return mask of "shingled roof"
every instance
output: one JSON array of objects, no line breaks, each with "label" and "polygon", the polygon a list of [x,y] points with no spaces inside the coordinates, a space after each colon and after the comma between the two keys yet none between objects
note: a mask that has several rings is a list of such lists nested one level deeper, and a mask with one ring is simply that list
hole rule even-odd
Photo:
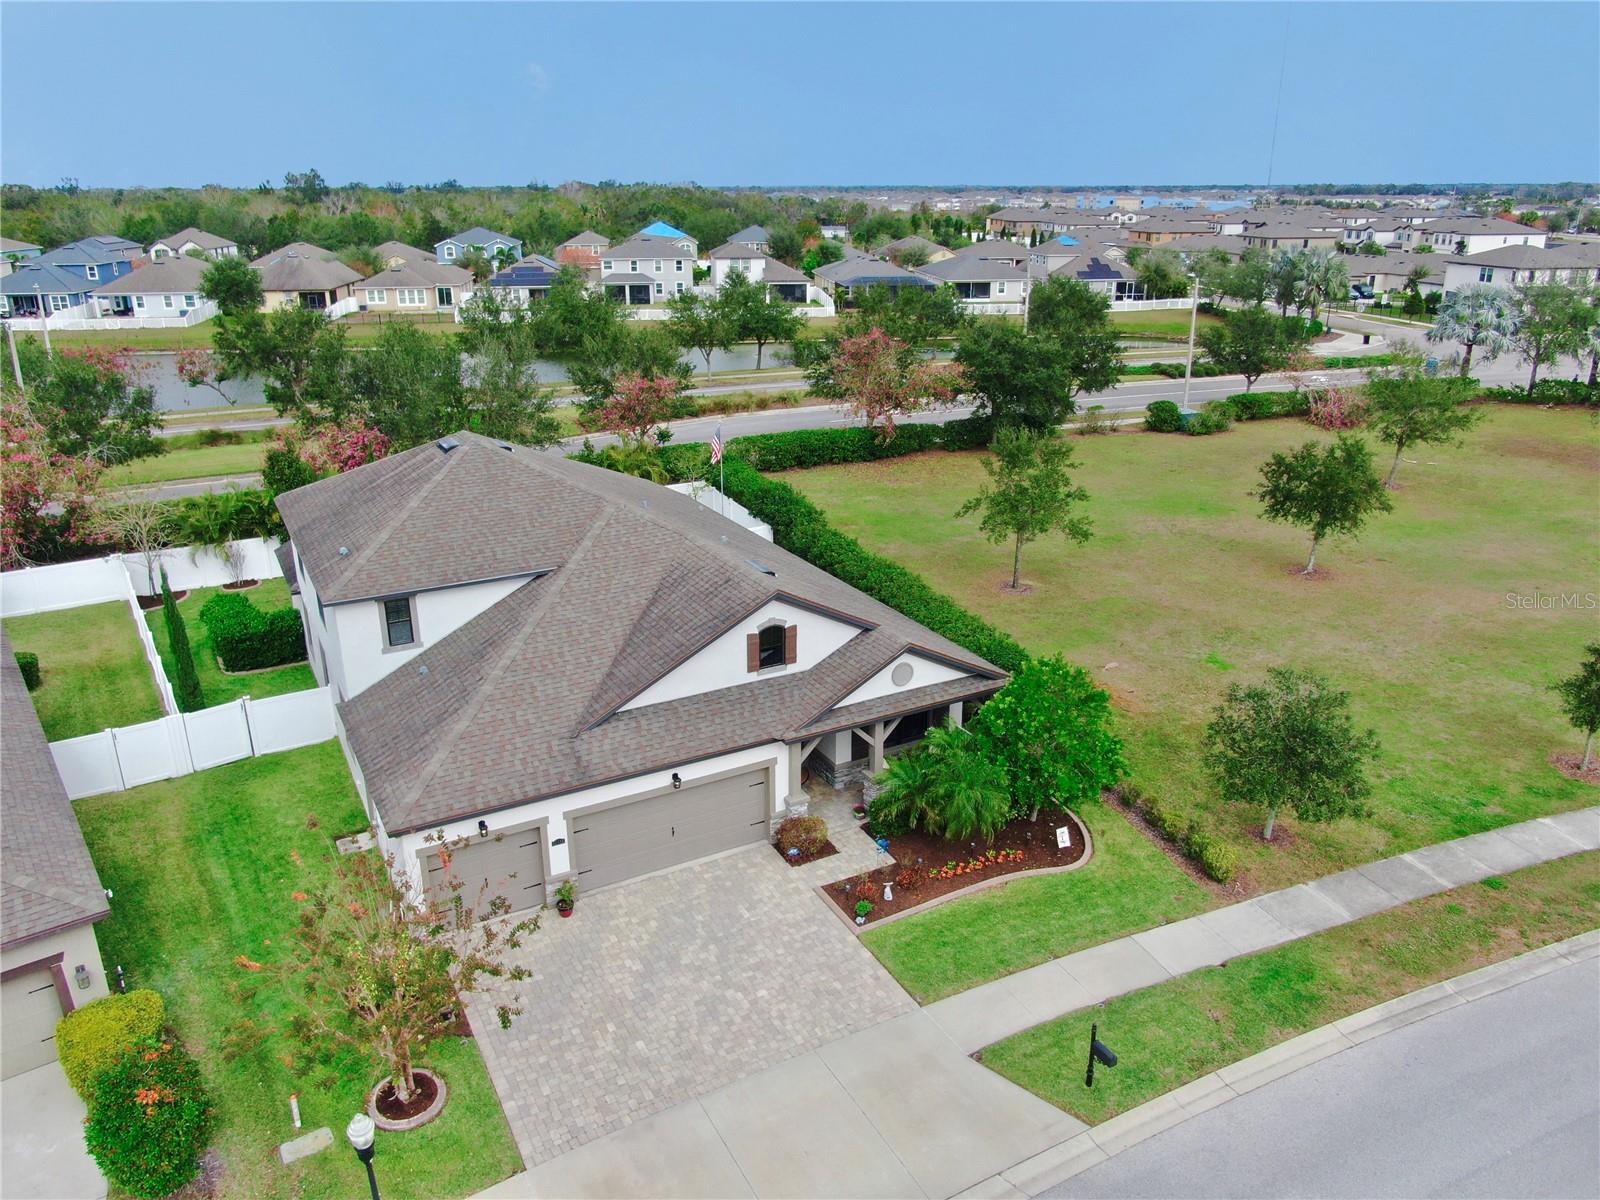
[{"label": "shingled roof", "polygon": [[[749,746],[816,733],[833,707],[909,648],[974,676],[896,694],[901,711],[993,693],[1005,678],[995,666],[697,503],[657,485],[555,456],[460,432],[447,452],[431,444],[279,497],[287,526],[323,599],[408,591],[465,579],[530,575],[528,582],[340,707],[341,719],[372,799],[390,833],[406,832]],[[774,599],[811,609],[858,629],[843,646],[811,668],[630,710],[622,707],[721,634]]]},{"label": "shingled roof", "polygon": [[7,949],[46,935],[100,920],[110,913],[106,897],[7,638],[0,631],[0,758],[5,766],[0,775],[0,949]]}]

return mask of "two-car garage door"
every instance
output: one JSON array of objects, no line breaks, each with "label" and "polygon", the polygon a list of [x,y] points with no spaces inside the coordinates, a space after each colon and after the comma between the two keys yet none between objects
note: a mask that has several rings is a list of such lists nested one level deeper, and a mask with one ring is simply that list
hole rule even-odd
[{"label": "two-car garage door", "polygon": [[680,789],[568,818],[573,866],[580,890],[589,890],[767,839],[770,802],[769,768],[764,767],[722,779],[688,784]]}]

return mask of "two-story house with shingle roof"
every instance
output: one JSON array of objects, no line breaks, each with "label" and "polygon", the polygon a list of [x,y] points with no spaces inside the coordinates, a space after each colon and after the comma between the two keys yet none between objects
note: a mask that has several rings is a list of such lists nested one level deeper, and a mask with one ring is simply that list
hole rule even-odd
[{"label": "two-story house with shingle roof", "polygon": [[805,806],[802,776],[881,768],[886,750],[998,691],[1005,677],[998,668],[687,496],[634,477],[463,432],[290,492],[277,499],[291,539],[279,552],[304,622],[312,669],[335,692],[341,738],[379,841],[418,890],[441,895],[447,867],[471,887],[484,880],[517,909],[539,906],[555,883],[573,877],[585,891],[767,839],[772,822]]},{"label": "two-story house with shingle roof", "polygon": [[693,287],[696,252],[693,239],[681,234],[677,237],[642,233],[601,252],[600,282],[606,293],[632,305],[663,303],[672,296],[684,293]]},{"label": "two-story house with shingle roof", "polygon": [[92,286],[112,280],[131,271],[143,254],[142,247],[126,239],[109,235],[93,235],[51,250],[31,260],[34,264],[54,267],[79,277]]}]

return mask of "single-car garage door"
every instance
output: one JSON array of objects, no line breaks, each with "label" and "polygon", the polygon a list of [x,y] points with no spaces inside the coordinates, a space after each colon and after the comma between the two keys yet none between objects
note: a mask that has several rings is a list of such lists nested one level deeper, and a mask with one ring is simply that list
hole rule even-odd
[{"label": "single-car garage door", "polygon": [[447,871],[437,850],[424,859],[428,893],[431,900],[445,903],[451,896],[449,881],[456,878],[462,881],[460,892],[464,903],[482,911],[494,896],[505,896],[510,903],[510,912],[543,905],[545,899],[542,842],[543,826],[472,840],[450,850],[450,863]]},{"label": "single-car garage door", "polygon": [[0,983],[0,1079],[30,1070],[56,1060],[55,1028],[63,1013],[52,973],[47,967],[23,974]]},{"label": "single-car garage door", "polygon": [[570,818],[574,869],[581,889],[591,889],[767,839],[770,788],[768,770],[763,768],[723,779],[686,786],[678,790]]}]

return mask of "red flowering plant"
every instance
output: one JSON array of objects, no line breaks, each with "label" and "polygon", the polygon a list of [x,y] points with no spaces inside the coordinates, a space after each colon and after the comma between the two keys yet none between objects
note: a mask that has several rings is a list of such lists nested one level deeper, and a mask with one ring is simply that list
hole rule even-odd
[{"label": "red flowering plant", "polygon": [[1308,404],[1307,420],[1314,425],[1327,431],[1336,431],[1354,428],[1363,423],[1367,403],[1365,395],[1361,391],[1332,386],[1325,391],[1313,395]]},{"label": "red flowering plant", "polygon": [[65,517],[68,537],[78,537],[98,495],[102,466],[92,459],[61,454],[50,447],[45,431],[22,399],[11,397],[0,403],[0,566],[13,567],[26,565],[37,556],[55,530],[55,522],[46,510],[51,506],[59,506]]},{"label": "red flowering plant", "polygon": [[300,457],[321,475],[342,473],[378,460],[387,455],[391,444],[386,435],[359,418],[349,418],[342,422],[322,426],[301,443]]},{"label": "red flowering plant", "polygon": [[613,431],[636,446],[644,445],[650,439],[660,440],[659,427],[671,416],[674,403],[683,387],[683,382],[677,375],[651,376],[635,373],[618,375],[613,394],[588,416],[586,423],[591,429]]},{"label": "red flowering plant", "polygon": [[844,397],[852,413],[863,418],[868,426],[877,428],[884,443],[894,438],[896,414],[907,414],[953,402],[966,380],[961,368],[930,363],[913,354],[908,344],[876,327],[863,334],[841,339],[832,365],[832,383]]}]

